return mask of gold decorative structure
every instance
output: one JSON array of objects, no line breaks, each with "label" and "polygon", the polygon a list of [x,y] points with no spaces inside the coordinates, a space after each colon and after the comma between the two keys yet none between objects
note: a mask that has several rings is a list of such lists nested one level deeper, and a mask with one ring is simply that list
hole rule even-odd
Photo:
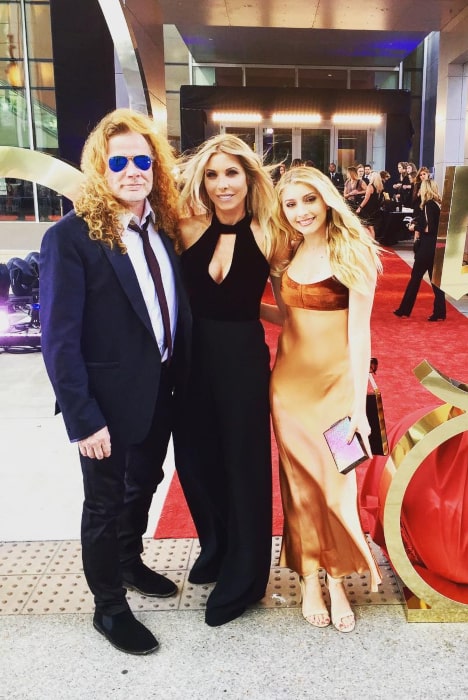
[{"label": "gold decorative structure", "polygon": [[468,293],[468,245],[467,241],[468,227],[468,166],[448,166],[446,169],[441,213],[438,234],[438,240],[432,278],[433,283],[456,299],[460,299],[464,295]]},{"label": "gold decorative structure", "polygon": [[5,146],[0,146],[0,177],[16,178],[31,181],[49,188],[73,201],[77,196],[84,177],[80,170],[47,154],[19,147]]},{"label": "gold decorative structure", "polygon": [[414,607],[409,602],[406,612],[408,622],[457,622],[468,621],[468,605],[448,598],[429,585],[418,573],[409,559],[403,543],[400,525],[402,506],[406,490],[411,479],[423,461],[432,451],[452,437],[468,430],[468,385],[448,378],[424,360],[413,371],[423,386],[436,396],[446,403],[428,413],[408,429],[395,446],[386,464],[381,483],[389,483],[385,504],[383,525],[387,549],[393,565],[404,583],[419,600]]}]

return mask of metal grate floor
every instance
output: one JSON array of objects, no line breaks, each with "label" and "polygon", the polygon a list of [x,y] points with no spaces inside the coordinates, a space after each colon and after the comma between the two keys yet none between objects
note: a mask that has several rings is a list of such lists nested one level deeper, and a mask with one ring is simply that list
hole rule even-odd
[{"label": "metal grate floor", "polygon": [[[80,541],[20,542],[0,543],[0,615],[41,615],[67,613],[92,613],[94,609],[93,598],[88,588],[82,570]],[[156,540],[148,538],[144,542],[144,561],[151,567],[175,581],[180,589],[178,595],[168,599],[147,598],[135,592],[128,592],[128,598],[133,611],[203,610],[213,585],[194,585],[188,582],[187,575],[199,552],[198,539],[172,539]],[[382,572],[383,582],[378,593],[372,593],[369,588],[369,579],[367,575],[353,575],[346,578],[347,593],[351,603],[355,605],[380,605],[403,604],[404,600],[399,581],[379,548],[370,541],[373,552]],[[259,608],[295,607],[300,605],[300,589],[297,575],[288,569],[277,566],[281,544],[281,537],[274,537],[272,544],[272,567],[266,595],[258,604]],[[321,578],[325,596],[324,578]]]}]

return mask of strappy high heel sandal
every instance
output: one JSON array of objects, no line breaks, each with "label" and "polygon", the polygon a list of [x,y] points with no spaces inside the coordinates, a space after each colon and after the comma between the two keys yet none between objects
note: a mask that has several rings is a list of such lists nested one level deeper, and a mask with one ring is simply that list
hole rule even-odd
[{"label": "strappy high heel sandal", "polygon": [[[346,633],[352,632],[355,628],[355,617],[348,600],[343,586],[344,578],[333,578],[327,572],[326,579],[326,585],[330,593],[331,615],[332,623],[339,632]],[[341,587],[342,595],[339,600],[335,604],[334,599]]]},{"label": "strappy high heel sandal", "polygon": [[[299,576],[302,600],[302,615],[308,623],[316,627],[322,628],[327,627],[330,623],[330,616],[322,596],[318,570],[315,572],[305,577]],[[322,605],[313,600],[310,602],[307,595],[307,588],[315,587],[315,592],[317,598],[320,594]]]}]

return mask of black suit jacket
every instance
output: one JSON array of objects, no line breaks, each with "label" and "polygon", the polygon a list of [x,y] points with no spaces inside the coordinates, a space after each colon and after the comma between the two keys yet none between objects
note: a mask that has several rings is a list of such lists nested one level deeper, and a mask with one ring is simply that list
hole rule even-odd
[{"label": "black suit jacket", "polygon": [[331,179],[335,186],[339,191],[343,192],[344,188],[344,179],[343,174],[337,171],[335,171],[334,176],[332,179],[332,174],[330,171],[327,176]]},{"label": "black suit jacket", "polygon": [[[129,256],[89,238],[87,224],[72,211],[49,229],[42,240],[40,263],[41,339],[44,361],[62,413],[69,438],[73,441],[85,438],[107,425],[111,435],[117,436],[123,445],[140,443],[148,433],[154,411],[160,377],[161,357],[144,300]],[[180,275],[179,260],[167,235],[160,233],[174,269],[179,305],[173,361],[176,385],[181,386],[187,376],[190,350],[191,320],[189,306]]]}]

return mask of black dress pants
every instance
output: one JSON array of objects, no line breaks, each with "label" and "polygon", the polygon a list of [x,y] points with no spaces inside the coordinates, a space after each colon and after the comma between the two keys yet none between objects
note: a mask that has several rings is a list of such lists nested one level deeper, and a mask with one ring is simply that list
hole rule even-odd
[{"label": "black dress pants", "polygon": [[[422,280],[426,272],[427,272],[431,281],[434,261],[436,241],[425,234],[421,234],[420,241],[420,246],[416,253],[410,279],[402,299],[398,310],[403,314],[409,316],[413,309]],[[438,317],[445,317],[446,313],[446,308],[445,293],[439,288],[432,284],[434,296],[433,314]]]},{"label": "black dress pants", "polygon": [[81,532],[82,551],[84,572],[90,589],[93,593],[97,610],[104,614],[113,615],[128,609],[125,590],[122,585],[122,570],[138,561],[143,550],[142,538],[147,528],[149,510],[154,493],[163,478],[163,466],[171,433],[173,412],[172,382],[170,371],[163,363],[156,406],[150,430],[144,441],[136,445],[124,446],[119,435],[111,435],[111,456],[100,460],[80,456],[83,476],[84,492]]},{"label": "black dress pants", "polygon": [[265,342],[263,328],[259,321],[232,322],[198,319],[194,324],[192,355],[192,374],[184,411],[174,436],[176,463],[181,483],[199,535],[201,555],[207,567],[217,570],[217,583],[207,602],[207,614],[213,614],[219,625],[240,614],[246,606],[263,597],[268,580],[271,562],[272,506],[271,444],[269,407],[269,352]]}]

